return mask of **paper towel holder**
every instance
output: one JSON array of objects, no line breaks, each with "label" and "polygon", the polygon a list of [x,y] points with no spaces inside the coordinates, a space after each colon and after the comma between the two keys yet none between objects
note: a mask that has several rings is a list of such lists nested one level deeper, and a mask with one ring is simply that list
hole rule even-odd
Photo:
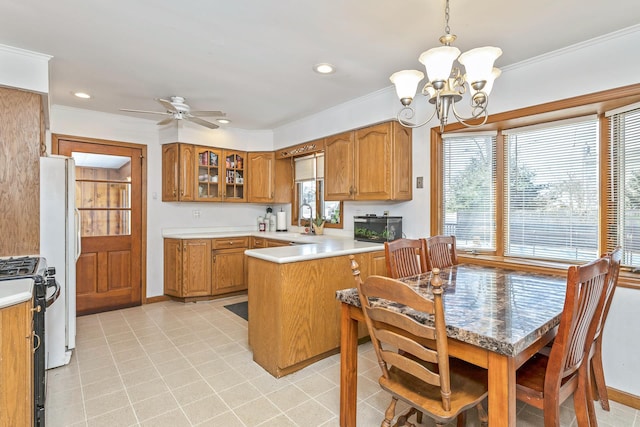
[{"label": "paper towel holder", "polygon": [[276,232],[288,232],[287,227],[286,212],[283,211],[282,206],[280,212],[276,212]]}]

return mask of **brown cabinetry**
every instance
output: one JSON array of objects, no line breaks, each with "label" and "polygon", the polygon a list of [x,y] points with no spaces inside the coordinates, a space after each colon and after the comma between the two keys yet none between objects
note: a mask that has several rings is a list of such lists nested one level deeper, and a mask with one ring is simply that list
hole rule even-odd
[{"label": "brown cabinetry", "polygon": [[164,290],[166,295],[187,299],[207,296],[211,294],[211,239],[164,239]]},{"label": "brown cabinetry", "polygon": [[0,426],[33,426],[33,331],[32,300],[0,309]]},{"label": "brown cabinetry", "polygon": [[213,249],[212,256],[212,294],[216,295],[245,290],[247,290],[245,268],[246,259],[244,252],[249,246],[249,237],[237,237],[235,238],[214,239],[212,245]]},{"label": "brown cabinetry", "polygon": [[162,201],[194,201],[195,177],[195,147],[189,144],[174,143],[163,145],[162,170]]},{"label": "brown cabinetry", "polygon": [[240,151],[224,150],[212,147],[207,147],[181,143],[163,144],[162,175],[162,201],[209,201],[246,202],[245,183],[245,163],[246,153]]},{"label": "brown cabinetry", "polygon": [[412,151],[411,130],[403,127],[396,122],[389,122],[329,137],[325,141],[325,200],[368,200],[372,201],[397,200],[412,200]]},{"label": "brown cabinetry", "polygon": [[293,167],[290,158],[276,160],[275,152],[251,152],[247,153],[248,171],[247,189],[248,197],[248,201],[252,203],[287,203],[291,202],[291,193],[293,186]]}]

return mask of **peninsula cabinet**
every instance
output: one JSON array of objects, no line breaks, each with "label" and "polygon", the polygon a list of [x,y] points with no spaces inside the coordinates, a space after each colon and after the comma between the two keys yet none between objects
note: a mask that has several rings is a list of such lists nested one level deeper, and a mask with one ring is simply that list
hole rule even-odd
[{"label": "peninsula cabinet", "polygon": [[172,239],[164,238],[164,294],[187,301],[198,299],[202,299],[211,295],[211,256],[212,250],[211,239]]},{"label": "peninsula cabinet", "polygon": [[356,200],[379,201],[412,200],[412,138],[411,129],[404,128],[398,122],[392,121],[325,138],[325,200]]},{"label": "peninsula cabinet", "polygon": [[32,299],[28,301],[0,309],[0,426],[33,426],[33,369],[33,330]]}]

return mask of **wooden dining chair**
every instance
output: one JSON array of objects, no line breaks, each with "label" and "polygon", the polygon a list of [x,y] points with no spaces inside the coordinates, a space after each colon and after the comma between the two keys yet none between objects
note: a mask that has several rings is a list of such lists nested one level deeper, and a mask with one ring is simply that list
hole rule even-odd
[{"label": "wooden dining chair", "polygon": [[[422,423],[422,414],[428,415],[440,426],[458,418],[458,425],[464,425],[465,411],[474,407],[485,399],[488,391],[486,370],[454,358],[449,359],[442,293],[442,281],[435,269],[431,282],[434,300],[426,299],[407,285],[397,280],[380,276],[369,276],[363,283],[355,258],[351,256],[351,266],[358,290],[365,319],[382,373],[378,384],[392,396],[391,402],[386,411],[381,427],[390,427],[395,415],[397,401],[401,400],[410,406],[410,410],[399,416],[395,425],[416,427],[408,420],[413,414],[417,414],[417,422]],[[432,321],[423,324],[400,312],[377,306],[370,298],[380,298],[394,302],[428,315]]]},{"label": "wooden dining chair", "polygon": [[458,264],[458,261],[456,251],[456,240],[455,236],[445,236],[440,235],[436,236],[433,236],[426,239],[427,257],[427,267],[428,271],[434,268],[443,268]]},{"label": "wooden dining chair", "polygon": [[601,315],[599,319],[589,357],[595,383],[597,396],[599,398],[601,407],[606,411],[610,410],[607,390],[604,375],[602,360],[602,331],[604,327],[615,291],[617,284],[621,262],[622,261],[623,251],[621,247],[618,247],[610,253],[603,255],[609,257],[610,261],[610,270],[608,283],[606,287],[606,291],[604,303]]},{"label": "wooden dining chair", "polygon": [[403,277],[407,277],[423,273],[427,271],[427,259],[425,241],[424,239],[410,239],[402,238],[393,241],[384,243],[387,273],[389,277],[397,279]]},{"label": "wooden dining chair", "polygon": [[549,355],[538,353],[520,367],[516,373],[516,395],[517,399],[543,410],[545,427],[560,426],[559,411],[560,404],[572,394],[576,417],[579,426],[588,426],[590,422],[590,414],[594,412],[593,401],[588,394],[589,366],[588,357],[597,325],[603,307],[606,288],[609,278],[609,257],[603,257],[582,266],[571,266],[568,270],[566,296],[557,334]]}]

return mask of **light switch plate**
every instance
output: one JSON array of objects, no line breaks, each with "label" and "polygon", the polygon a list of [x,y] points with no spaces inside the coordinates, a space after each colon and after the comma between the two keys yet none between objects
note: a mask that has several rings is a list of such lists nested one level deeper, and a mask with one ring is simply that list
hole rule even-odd
[{"label": "light switch plate", "polygon": [[417,177],[416,180],[416,188],[423,188],[424,186],[424,181],[423,177]]}]

